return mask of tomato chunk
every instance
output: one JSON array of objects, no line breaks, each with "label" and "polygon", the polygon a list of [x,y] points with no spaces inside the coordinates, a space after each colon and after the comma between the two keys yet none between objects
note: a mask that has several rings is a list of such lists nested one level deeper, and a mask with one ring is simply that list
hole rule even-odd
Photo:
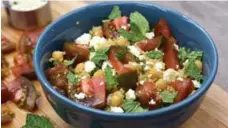
[{"label": "tomato chunk", "polygon": [[114,19],[112,22],[112,23],[116,29],[117,30],[118,30],[122,27],[126,27],[127,30],[128,28],[128,17],[124,16],[122,16],[122,17]]},{"label": "tomato chunk", "polygon": [[66,51],[66,56],[70,59],[74,58],[75,56],[76,58],[75,62],[78,63],[85,61],[89,59],[89,46],[87,45],[76,44],[74,43],[73,43],[68,42],[64,43],[64,51]]},{"label": "tomato chunk", "polygon": [[171,31],[166,20],[163,18],[161,18],[158,22],[155,27],[155,36],[159,36],[162,35],[167,38],[169,38],[171,35]]},{"label": "tomato chunk", "polygon": [[172,37],[171,38],[165,39],[164,44],[164,60],[166,68],[167,69],[171,68],[172,69],[178,69],[179,67],[178,51],[175,49],[174,44],[176,44],[176,40]]},{"label": "tomato chunk", "polygon": [[186,98],[187,96],[191,94],[194,89],[193,83],[191,79],[186,79],[183,81],[177,80],[171,83],[171,84],[178,93],[175,99],[175,102],[179,102]]},{"label": "tomato chunk", "polygon": [[162,42],[162,36],[158,36],[158,37],[153,38],[155,39],[148,40],[141,42],[140,42],[136,44],[141,50],[146,51],[154,50],[154,49],[159,47]]},{"label": "tomato chunk", "polygon": [[106,97],[106,88],[105,81],[104,77],[100,76],[96,76],[98,77],[94,77],[90,79],[85,79],[81,81],[81,87],[82,91],[88,95],[92,96],[90,97],[86,100],[84,101],[87,106],[89,106],[97,108],[103,108],[105,105],[106,99],[105,101]]}]

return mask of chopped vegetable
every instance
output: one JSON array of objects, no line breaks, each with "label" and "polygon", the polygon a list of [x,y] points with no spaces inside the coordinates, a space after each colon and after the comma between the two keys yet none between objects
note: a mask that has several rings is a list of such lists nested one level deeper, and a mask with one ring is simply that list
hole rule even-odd
[{"label": "chopped vegetable", "polygon": [[53,124],[50,122],[51,121],[46,118],[46,117],[33,114],[27,114],[26,119],[26,124],[20,128],[54,128]]},{"label": "chopped vegetable", "polygon": [[96,54],[92,57],[91,61],[93,61],[97,66],[101,67],[103,61],[109,60],[108,59],[108,55],[107,54],[109,50],[109,48],[102,48],[104,49],[99,49],[94,53]]},{"label": "chopped vegetable", "polygon": [[70,83],[74,85],[77,85],[79,80],[78,79],[75,75],[75,74],[70,71],[69,71],[67,75],[68,83]]},{"label": "chopped vegetable", "polygon": [[104,72],[107,85],[107,90],[110,90],[116,87],[118,84],[116,76],[113,75],[113,72],[110,66],[108,66],[105,68],[105,72]]},{"label": "chopped vegetable", "polygon": [[185,70],[185,74],[191,78],[196,79],[194,80],[200,81],[204,78],[203,77],[201,74],[199,69],[195,63],[196,62],[192,59],[190,59],[187,64],[187,67],[186,65],[184,72]]},{"label": "chopped vegetable", "polygon": [[116,53],[116,57],[120,60],[123,60],[125,57],[125,55],[128,51],[126,47],[120,47],[120,50]]},{"label": "chopped vegetable", "polygon": [[166,91],[162,91],[160,94],[163,102],[166,103],[173,103],[177,93],[175,92]]},{"label": "chopped vegetable", "polygon": [[160,51],[152,51],[150,52],[149,52],[145,55],[148,55],[146,56],[152,59],[161,59],[163,56],[165,54]]},{"label": "chopped vegetable", "polygon": [[112,11],[108,17],[109,19],[113,19],[121,17],[121,11],[120,11],[118,6],[114,6],[112,10]]},{"label": "chopped vegetable", "polygon": [[132,32],[137,34],[138,35],[143,35],[147,32],[149,31],[149,24],[147,20],[142,14],[138,12],[133,12],[135,13],[131,13],[130,16],[130,23]]},{"label": "chopped vegetable", "polygon": [[123,104],[122,105],[122,106],[125,111],[125,112],[129,113],[140,112],[145,112],[149,110],[147,109],[145,109],[141,107],[139,102],[131,100],[125,100]]},{"label": "chopped vegetable", "polygon": [[125,30],[122,28],[119,30],[120,34],[120,35],[129,40],[135,42],[143,40],[145,38],[141,35],[137,35],[133,33],[129,33]]},{"label": "chopped vegetable", "polygon": [[201,60],[202,60],[203,53],[200,51],[192,51],[189,49],[184,47],[180,47],[178,53],[178,57],[182,63],[188,59]]}]

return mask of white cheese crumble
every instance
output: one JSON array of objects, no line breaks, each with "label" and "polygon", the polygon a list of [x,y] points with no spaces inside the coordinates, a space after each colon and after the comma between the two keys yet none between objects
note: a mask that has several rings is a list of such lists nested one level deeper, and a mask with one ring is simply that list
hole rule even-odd
[{"label": "white cheese crumble", "polygon": [[192,80],[193,83],[195,88],[200,88],[201,86],[200,82],[199,82],[196,80]]},{"label": "white cheese crumble", "polygon": [[181,81],[185,81],[184,80],[182,77],[178,77],[177,80]]},{"label": "white cheese crumble", "polygon": [[83,44],[88,45],[91,39],[91,35],[87,33],[85,33],[79,37],[74,41],[79,44]]},{"label": "white cheese crumble", "polygon": [[157,71],[161,71],[161,70],[165,69],[165,64],[162,62],[158,62],[156,63],[155,63],[154,67]]},{"label": "white cheese crumble", "polygon": [[141,80],[139,81],[140,85],[142,85],[146,82],[143,80]]},{"label": "white cheese crumble", "polygon": [[156,101],[152,99],[149,101],[149,105],[155,105],[156,103]]},{"label": "white cheese crumble", "polygon": [[90,41],[90,47],[94,47],[95,49],[96,50],[105,45],[103,44],[107,41],[104,37],[94,36]]},{"label": "white cheese crumble", "polygon": [[102,70],[106,70],[104,69],[108,66],[112,67],[112,66],[109,61],[104,61],[102,65]]},{"label": "white cheese crumble", "polygon": [[124,113],[123,109],[120,107],[112,107],[111,105],[110,111],[116,113]]},{"label": "white cheese crumble", "polygon": [[174,48],[178,51],[179,51],[179,46],[177,44],[173,44]]},{"label": "white cheese crumble", "polygon": [[163,77],[164,80],[169,82],[172,81],[176,80],[176,79],[179,75],[179,73],[173,69],[168,69],[164,72]]},{"label": "white cheese crumble", "polygon": [[130,89],[125,93],[125,95],[127,100],[135,100],[136,99],[136,95],[134,90]]},{"label": "white cheese crumble", "polygon": [[155,35],[154,32],[148,32],[150,33],[145,33],[145,37],[148,39],[152,39]]},{"label": "white cheese crumble", "polygon": [[145,71],[149,70],[150,68],[147,64],[144,68]]},{"label": "white cheese crumble", "polygon": [[94,70],[96,67],[95,63],[91,61],[86,61],[85,64],[85,70],[86,72],[90,72]]},{"label": "white cheese crumble", "polygon": [[134,46],[128,46],[129,49],[132,54],[138,57],[141,53],[141,51],[138,47]]},{"label": "white cheese crumble", "polygon": [[77,99],[81,100],[85,98],[86,96],[86,94],[81,92],[79,93],[74,95]]},{"label": "white cheese crumble", "polygon": [[121,29],[122,27],[125,31],[127,28],[127,26],[121,26]]}]

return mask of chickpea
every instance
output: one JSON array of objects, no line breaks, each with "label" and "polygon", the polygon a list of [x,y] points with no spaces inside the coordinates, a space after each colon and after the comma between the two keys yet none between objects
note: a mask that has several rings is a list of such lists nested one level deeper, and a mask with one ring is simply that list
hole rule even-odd
[{"label": "chickpea", "polygon": [[120,37],[116,39],[116,44],[122,46],[128,46],[129,44],[128,40],[127,40],[124,38]]},{"label": "chickpea", "polygon": [[52,60],[55,60],[61,62],[65,59],[64,58],[65,52],[58,51],[54,51],[52,54]]},{"label": "chickpea", "polygon": [[93,27],[92,32],[91,30],[91,35],[96,36],[103,37],[103,34],[102,27],[100,26],[96,27]]},{"label": "chickpea", "polygon": [[75,69],[74,68],[75,73],[80,73],[84,72],[85,63],[84,65],[84,63],[81,63],[77,64],[77,65]]},{"label": "chickpea", "polygon": [[163,79],[160,79],[155,83],[157,87],[158,88],[163,90],[167,88],[166,80],[165,82]]},{"label": "chickpea", "polygon": [[149,70],[149,74],[153,75],[152,76],[152,78],[157,79],[161,78],[163,74],[162,73],[161,71],[157,71],[156,69],[152,68]]},{"label": "chickpea", "polygon": [[96,71],[93,76],[104,76],[104,74],[103,70],[100,69]]},{"label": "chickpea", "polygon": [[122,103],[124,99],[124,96],[122,92],[121,91],[117,91],[115,92],[111,95],[110,104],[112,106],[120,106]]},{"label": "chickpea", "polygon": [[201,73],[202,71],[202,62],[200,60],[196,60],[195,63],[199,69],[200,71]]}]

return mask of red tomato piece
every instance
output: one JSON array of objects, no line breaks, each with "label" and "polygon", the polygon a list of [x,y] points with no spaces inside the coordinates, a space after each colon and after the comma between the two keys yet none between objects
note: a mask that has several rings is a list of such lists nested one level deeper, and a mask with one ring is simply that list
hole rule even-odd
[{"label": "red tomato piece", "polygon": [[169,38],[171,35],[171,31],[166,20],[163,18],[161,18],[158,22],[155,27],[155,36],[159,36],[162,35],[167,38]]},{"label": "red tomato piece", "polygon": [[89,101],[91,103],[86,103],[88,104],[86,105],[91,105],[93,107],[97,108],[101,108],[105,106],[106,92],[106,88],[105,81],[104,77],[100,76],[96,77],[94,77],[90,79],[85,79],[81,81],[81,87],[82,91],[88,95],[92,96],[90,97],[92,98],[86,101],[87,102]]},{"label": "red tomato piece", "polygon": [[193,83],[191,79],[186,79],[183,81],[177,80],[171,83],[171,84],[178,93],[175,99],[175,102],[179,102],[186,98],[187,98],[187,96],[191,94],[194,89]]},{"label": "red tomato piece", "polygon": [[125,26],[128,31],[128,17],[124,16],[122,16],[122,17],[114,19],[112,22],[112,23],[116,29],[117,30],[118,30],[122,27]]},{"label": "red tomato piece", "polygon": [[156,91],[155,84],[151,82],[146,82],[142,85],[137,86],[136,90],[136,94],[139,99],[140,103],[145,104],[143,105],[148,105],[150,100],[151,100],[152,97],[153,99],[156,98]]},{"label": "red tomato piece", "polygon": [[9,91],[7,87],[4,82],[1,82],[1,103],[4,103],[11,99],[12,95]]},{"label": "red tomato piece", "polygon": [[110,49],[109,54],[109,60],[112,65],[116,71],[120,74],[122,74],[130,71],[133,70],[129,68],[124,66],[123,62],[122,64],[121,62],[116,56],[116,51],[115,53],[114,49]]},{"label": "red tomato piece", "polygon": [[177,69],[179,68],[179,64],[178,53],[174,46],[175,43],[176,45],[176,41],[172,36],[171,38],[165,39],[164,44],[164,59],[165,65],[167,70],[169,68],[173,69]]},{"label": "red tomato piece", "polygon": [[140,42],[136,44],[141,50],[146,51],[154,50],[155,48],[159,47],[162,41],[162,36],[158,36],[158,37],[153,38],[155,39],[148,40],[141,42]]}]

